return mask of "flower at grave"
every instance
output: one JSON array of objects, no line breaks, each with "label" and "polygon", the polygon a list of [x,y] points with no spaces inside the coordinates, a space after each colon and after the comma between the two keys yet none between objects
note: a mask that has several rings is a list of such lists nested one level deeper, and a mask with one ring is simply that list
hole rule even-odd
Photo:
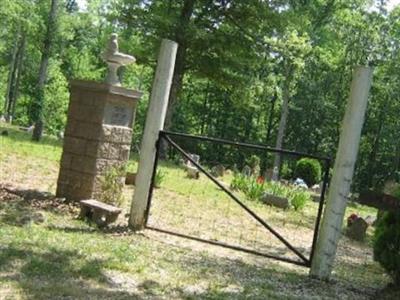
[{"label": "flower at grave", "polygon": [[352,225],[354,221],[358,219],[360,217],[356,214],[354,213],[350,215],[347,219],[347,225],[348,227]]},{"label": "flower at grave", "polygon": [[258,176],[256,182],[259,184],[263,184],[265,182],[265,178],[262,176]]}]

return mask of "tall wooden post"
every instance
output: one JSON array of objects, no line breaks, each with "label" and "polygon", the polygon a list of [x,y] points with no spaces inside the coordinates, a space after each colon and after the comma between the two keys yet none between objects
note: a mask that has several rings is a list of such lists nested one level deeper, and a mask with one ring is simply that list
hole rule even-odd
[{"label": "tall wooden post", "polygon": [[140,156],[137,176],[135,182],[136,187],[133,197],[129,222],[130,227],[137,230],[144,228],[145,216],[155,158],[156,148],[156,142],[158,138],[159,131],[163,129],[165,119],[175,62],[176,55],[178,44],[172,41],[164,39],[162,42],[157,64],[157,67],[151,94],[141,146]]},{"label": "tall wooden post", "polygon": [[339,143],[330,187],[321,227],[314,257],[313,257],[310,275],[325,280],[329,279],[332,270],[337,248],[338,241],[341,234],[344,215],[346,207],[356,161],[364,118],[367,106],[369,92],[372,80],[372,68],[368,67],[358,66],[353,70],[353,78],[351,86],[350,95],[342,125]]}]

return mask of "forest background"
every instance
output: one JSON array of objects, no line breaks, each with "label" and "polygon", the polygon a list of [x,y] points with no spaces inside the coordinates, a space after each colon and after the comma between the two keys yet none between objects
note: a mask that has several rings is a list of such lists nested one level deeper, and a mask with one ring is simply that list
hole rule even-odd
[{"label": "forest background", "polygon": [[[400,181],[400,6],[394,7],[384,0],[272,0],[268,1],[198,0],[167,1],[155,0],[90,0],[86,1],[66,0],[0,0],[0,114],[19,126],[30,126],[42,120],[45,133],[55,135],[64,130],[69,97],[68,82],[73,79],[103,80],[106,70],[101,54],[111,33],[119,33],[120,51],[135,55],[138,63],[123,69],[123,86],[143,91],[144,95],[138,108],[134,134],[134,145],[140,143],[158,50],[162,37],[176,41],[179,45],[166,122],[166,129],[181,132],[255,143],[333,157],[336,151],[342,118],[349,90],[352,69],[357,64],[374,66],[375,70],[368,109],[364,126],[354,182],[354,190],[358,191],[370,188],[380,189],[388,179]],[[243,162],[243,154],[227,149],[205,145],[195,150],[205,161],[230,165]],[[282,177],[290,177],[293,170],[293,163],[284,161],[280,168]],[[272,168],[272,157],[263,157],[263,168]]]}]

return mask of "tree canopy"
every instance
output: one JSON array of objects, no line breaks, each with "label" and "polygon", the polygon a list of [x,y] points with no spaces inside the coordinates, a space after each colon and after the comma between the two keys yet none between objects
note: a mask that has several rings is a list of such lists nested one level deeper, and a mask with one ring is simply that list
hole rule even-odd
[{"label": "tree canopy", "polygon": [[[399,179],[400,165],[400,6],[388,12],[385,1],[359,0],[311,0],[307,1],[279,0],[262,1],[200,0],[165,1],[157,0],[88,0],[85,9],[80,9],[75,0],[58,0],[56,24],[51,31],[52,45],[48,51],[48,65],[43,94],[38,93],[39,72],[45,49],[44,45],[52,4],[51,0],[3,0],[0,18],[0,113],[17,125],[29,126],[36,122],[39,102],[45,133],[54,134],[64,129],[69,96],[68,81],[74,79],[103,80],[106,67],[99,57],[110,34],[115,31],[120,37],[120,47],[124,52],[134,54],[138,63],[123,70],[123,85],[146,92],[139,106],[134,136],[135,143],[139,143],[158,49],[162,38],[176,40],[179,46],[166,123],[166,129],[182,132],[264,144],[310,153],[333,156],[336,150],[344,108],[349,91],[352,68],[358,64],[374,66],[375,70],[367,115],[362,138],[354,185],[355,189],[380,188],[387,179]],[[207,161],[231,164],[244,161],[241,154],[203,147],[196,150]],[[274,162],[271,158],[262,158],[264,168],[271,168]],[[278,161],[281,171],[290,169],[295,165]]]}]

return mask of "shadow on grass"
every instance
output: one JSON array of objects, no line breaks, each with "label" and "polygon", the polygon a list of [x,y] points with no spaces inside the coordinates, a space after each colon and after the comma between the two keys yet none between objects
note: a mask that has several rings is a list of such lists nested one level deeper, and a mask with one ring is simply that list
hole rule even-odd
[{"label": "shadow on grass", "polygon": [[55,198],[53,194],[46,192],[39,191],[34,189],[17,189],[3,188],[9,193],[15,195],[22,198],[26,201],[30,201],[35,200],[43,201],[50,200]]},{"label": "shadow on grass", "polygon": [[[200,273],[205,280],[212,282],[215,274],[223,274],[231,286],[239,288],[236,290],[223,289],[218,292],[209,291],[203,291],[199,296],[201,298],[236,298],[241,295],[255,299],[336,299],[344,298],[351,299],[365,299],[370,297],[374,297],[385,284],[385,282],[377,283],[373,286],[370,284],[376,281],[376,278],[382,278],[381,274],[373,274],[376,275],[363,280],[359,277],[352,281],[352,273],[348,273],[340,276],[336,276],[329,282],[317,280],[309,277],[308,272],[300,273],[288,268],[284,265],[265,265],[261,267],[259,263],[250,264],[238,259],[204,256],[192,256],[182,259],[178,262],[182,268],[186,268],[188,273]],[[368,273],[373,267],[367,265],[351,264],[346,264],[345,268],[355,270],[360,273]]]},{"label": "shadow on grass", "polygon": [[68,226],[59,226],[49,225],[45,227],[48,229],[54,231],[56,231],[68,233],[100,233],[114,235],[121,235],[138,234],[133,231],[126,225],[117,225],[106,227],[99,228],[93,223],[94,227],[86,227],[84,228]]},{"label": "shadow on grass", "polygon": [[[108,280],[103,271],[106,261],[95,259],[89,259],[85,257],[77,251],[70,251],[53,248],[43,251],[34,251],[32,245],[18,244],[20,245],[11,245],[0,252],[0,270],[3,274],[0,277],[0,282],[9,282],[16,281],[18,286],[22,291],[22,295],[28,299],[56,299],[65,297],[69,299],[112,299],[140,299],[143,298],[134,292],[119,290],[114,290],[107,287]],[[15,269],[18,270],[16,274]]]},{"label": "shadow on grass", "polygon": [[[127,286],[118,278],[118,274],[125,274],[117,272],[110,276],[113,271],[107,270],[108,259],[90,259],[77,250],[62,250],[55,247],[44,250],[37,250],[39,245],[28,242],[16,244],[12,244],[0,251],[0,283],[12,283],[18,286],[22,297],[28,299],[59,299],[63,298],[70,299],[159,299],[161,295],[165,300],[174,298],[185,299],[208,298],[225,299],[237,298],[242,291],[219,291],[210,289],[200,290],[195,286],[184,287],[176,286],[164,286],[152,279],[147,279],[140,281],[135,281]],[[183,275],[188,269],[183,260],[182,265],[178,264]],[[200,265],[192,265],[190,269],[198,269]]]}]

